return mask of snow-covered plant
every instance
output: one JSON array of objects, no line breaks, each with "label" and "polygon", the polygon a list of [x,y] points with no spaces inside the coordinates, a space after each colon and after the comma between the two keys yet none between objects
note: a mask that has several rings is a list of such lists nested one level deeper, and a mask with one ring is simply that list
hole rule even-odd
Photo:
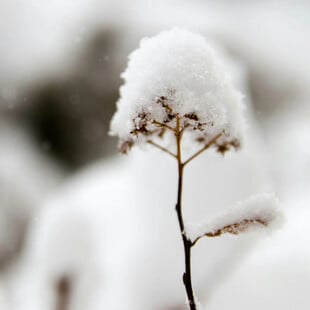
[{"label": "snow-covered plant", "polygon": [[[238,234],[256,226],[268,226],[276,217],[276,211],[272,208],[274,204],[274,196],[264,196],[259,198],[259,204],[257,198],[253,198],[243,206],[237,208],[210,223],[194,228],[184,223],[182,208],[183,169],[194,159],[204,151],[212,148],[222,154],[232,149],[240,149],[244,124],[242,111],[244,107],[241,93],[235,89],[223,62],[210,43],[203,37],[185,30],[174,29],[161,33],[155,37],[143,39],[139,48],[132,53],[129,57],[128,67],[122,75],[125,82],[120,91],[120,98],[117,104],[117,110],[111,122],[111,134],[119,137],[119,151],[126,154],[134,145],[149,144],[165,152],[177,160],[178,168],[178,183],[176,211],[184,248],[185,266],[183,281],[187,295],[188,305],[191,310],[197,309],[197,302],[193,291],[191,273],[191,249],[203,236],[212,237],[219,236],[224,233]],[[185,155],[189,150],[193,152]]]}]

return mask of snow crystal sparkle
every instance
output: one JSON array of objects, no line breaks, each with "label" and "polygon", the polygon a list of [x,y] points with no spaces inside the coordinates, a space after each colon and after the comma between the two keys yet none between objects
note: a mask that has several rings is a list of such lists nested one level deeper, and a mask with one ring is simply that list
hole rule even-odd
[{"label": "snow crystal sparkle", "polygon": [[203,37],[185,30],[174,29],[161,33],[154,37],[144,39],[140,42],[140,47],[129,56],[128,66],[122,76],[125,82],[120,91],[120,98],[117,104],[118,109],[111,122],[111,135],[117,135],[120,139],[119,149],[125,154],[134,145],[156,140],[157,137],[162,137],[165,132],[176,127],[177,118],[179,118],[181,128],[186,128],[196,143],[207,144],[213,137],[218,136],[215,146],[220,152],[224,152],[232,147],[239,148],[243,127],[243,120],[242,113],[243,106],[241,93],[234,89],[228,73],[211,44]]}]

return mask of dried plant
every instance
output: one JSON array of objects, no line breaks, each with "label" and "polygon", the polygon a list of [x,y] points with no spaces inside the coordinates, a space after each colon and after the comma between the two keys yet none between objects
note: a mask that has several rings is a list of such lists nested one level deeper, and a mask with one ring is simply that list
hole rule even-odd
[{"label": "dried plant", "polygon": [[[119,147],[120,152],[127,153],[134,145],[147,143],[164,152],[176,160],[178,169],[178,181],[176,211],[184,248],[185,270],[183,277],[189,308],[193,310],[197,310],[197,303],[193,289],[191,271],[191,250],[202,237],[212,237],[219,236],[224,233],[237,234],[245,231],[254,226],[267,226],[274,218],[274,212],[265,207],[265,201],[274,199],[269,196],[262,202],[263,208],[256,208],[256,199],[252,200],[255,208],[244,208],[244,213],[234,209],[234,215],[229,214],[223,217],[214,225],[203,225],[204,232],[199,229],[194,232],[185,225],[182,208],[183,177],[184,169],[188,164],[205,151],[212,148],[223,155],[232,149],[240,149],[243,127],[242,104],[242,97],[239,92],[235,90],[219,58],[205,38],[187,31],[176,29],[162,33],[155,37],[142,41],[140,48],[130,55],[128,67],[123,74],[125,82],[121,89],[121,97],[118,103],[118,110],[112,119],[111,128],[111,134],[119,136],[120,140]],[[186,133],[195,151],[185,157],[183,147],[184,137]]]}]

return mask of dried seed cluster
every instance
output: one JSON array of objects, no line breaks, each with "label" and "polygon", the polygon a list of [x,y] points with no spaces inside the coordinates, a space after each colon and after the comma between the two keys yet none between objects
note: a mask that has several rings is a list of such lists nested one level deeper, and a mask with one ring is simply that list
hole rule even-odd
[{"label": "dried seed cluster", "polygon": [[129,57],[128,67],[122,75],[125,82],[120,91],[120,98],[117,104],[117,110],[111,122],[111,134],[120,137],[119,150],[125,154],[133,145],[146,143],[150,140],[154,142],[168,131],[175,132],[177,118],[179,123],[178,129],[191,134],[190,140],[199,144],[206,145],[213,139],[218,136],[213,145],[219,153],[224,153],[232,148],[239,148],[243,129],[242,96],[233,86],[229,73],[229,66],[225,66],[223,62],[224,57],[217,55],[216,48],[202,36],[180,29],[174,29],[160,33],[154,37],[142,40],[139,48],[132,53]]},{"label": "dried seed cluster", "polygon": [[[180,122],[180,126],[179,130],[196,131],[201,133],[196,134],[196,142],[197,142],[206,146],[213,137],[207,134],[207,132],[212,130],[214,123],[213,121],[207,122],[203,122],[196,112],[185,113],[182,115],[174,111],[173,106],[170,102],[173,102],[172,99],[166,96],[161,96],[154,99],[155,101],[162,110],[163,116],[163,122],[153,118],[152,113],[144,109],[137,113],[136,117],[132,121],[132,129],[130,132],[131,137],[125,140],[120,142],[119,149],[121,153],[127,153],[134,144],[135,139],[142,135],[148,137],[148,142],[154,137],[162,138],[167,130],[176,134],[176,119],[178,118]],[[238,149],[240,146],[240,141],[236,138],[230,138],[228,134],[223,129],[219,136],[211,146],[214,146],[219,153],[223,154],[232,148]],[[168,93],[173,94],[172,90]]]}]

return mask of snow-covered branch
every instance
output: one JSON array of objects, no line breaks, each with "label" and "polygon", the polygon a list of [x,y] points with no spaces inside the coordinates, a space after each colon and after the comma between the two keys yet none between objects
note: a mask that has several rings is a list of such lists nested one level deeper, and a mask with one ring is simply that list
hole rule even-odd
[{"label": "snow-covered branch", "polygon": [[186,234],[194,244],[203,237],[216,237],[226,233],[237,235],[244,232],[261,228],[267,228],[271,229],[279,226],[282,222],[283,218],[278,206],[278,201],[273,194],[263,194],[250,197],[248,200],[241,202],[224,213],[211,220],[199,225],[190,225],[186,226]]}]

